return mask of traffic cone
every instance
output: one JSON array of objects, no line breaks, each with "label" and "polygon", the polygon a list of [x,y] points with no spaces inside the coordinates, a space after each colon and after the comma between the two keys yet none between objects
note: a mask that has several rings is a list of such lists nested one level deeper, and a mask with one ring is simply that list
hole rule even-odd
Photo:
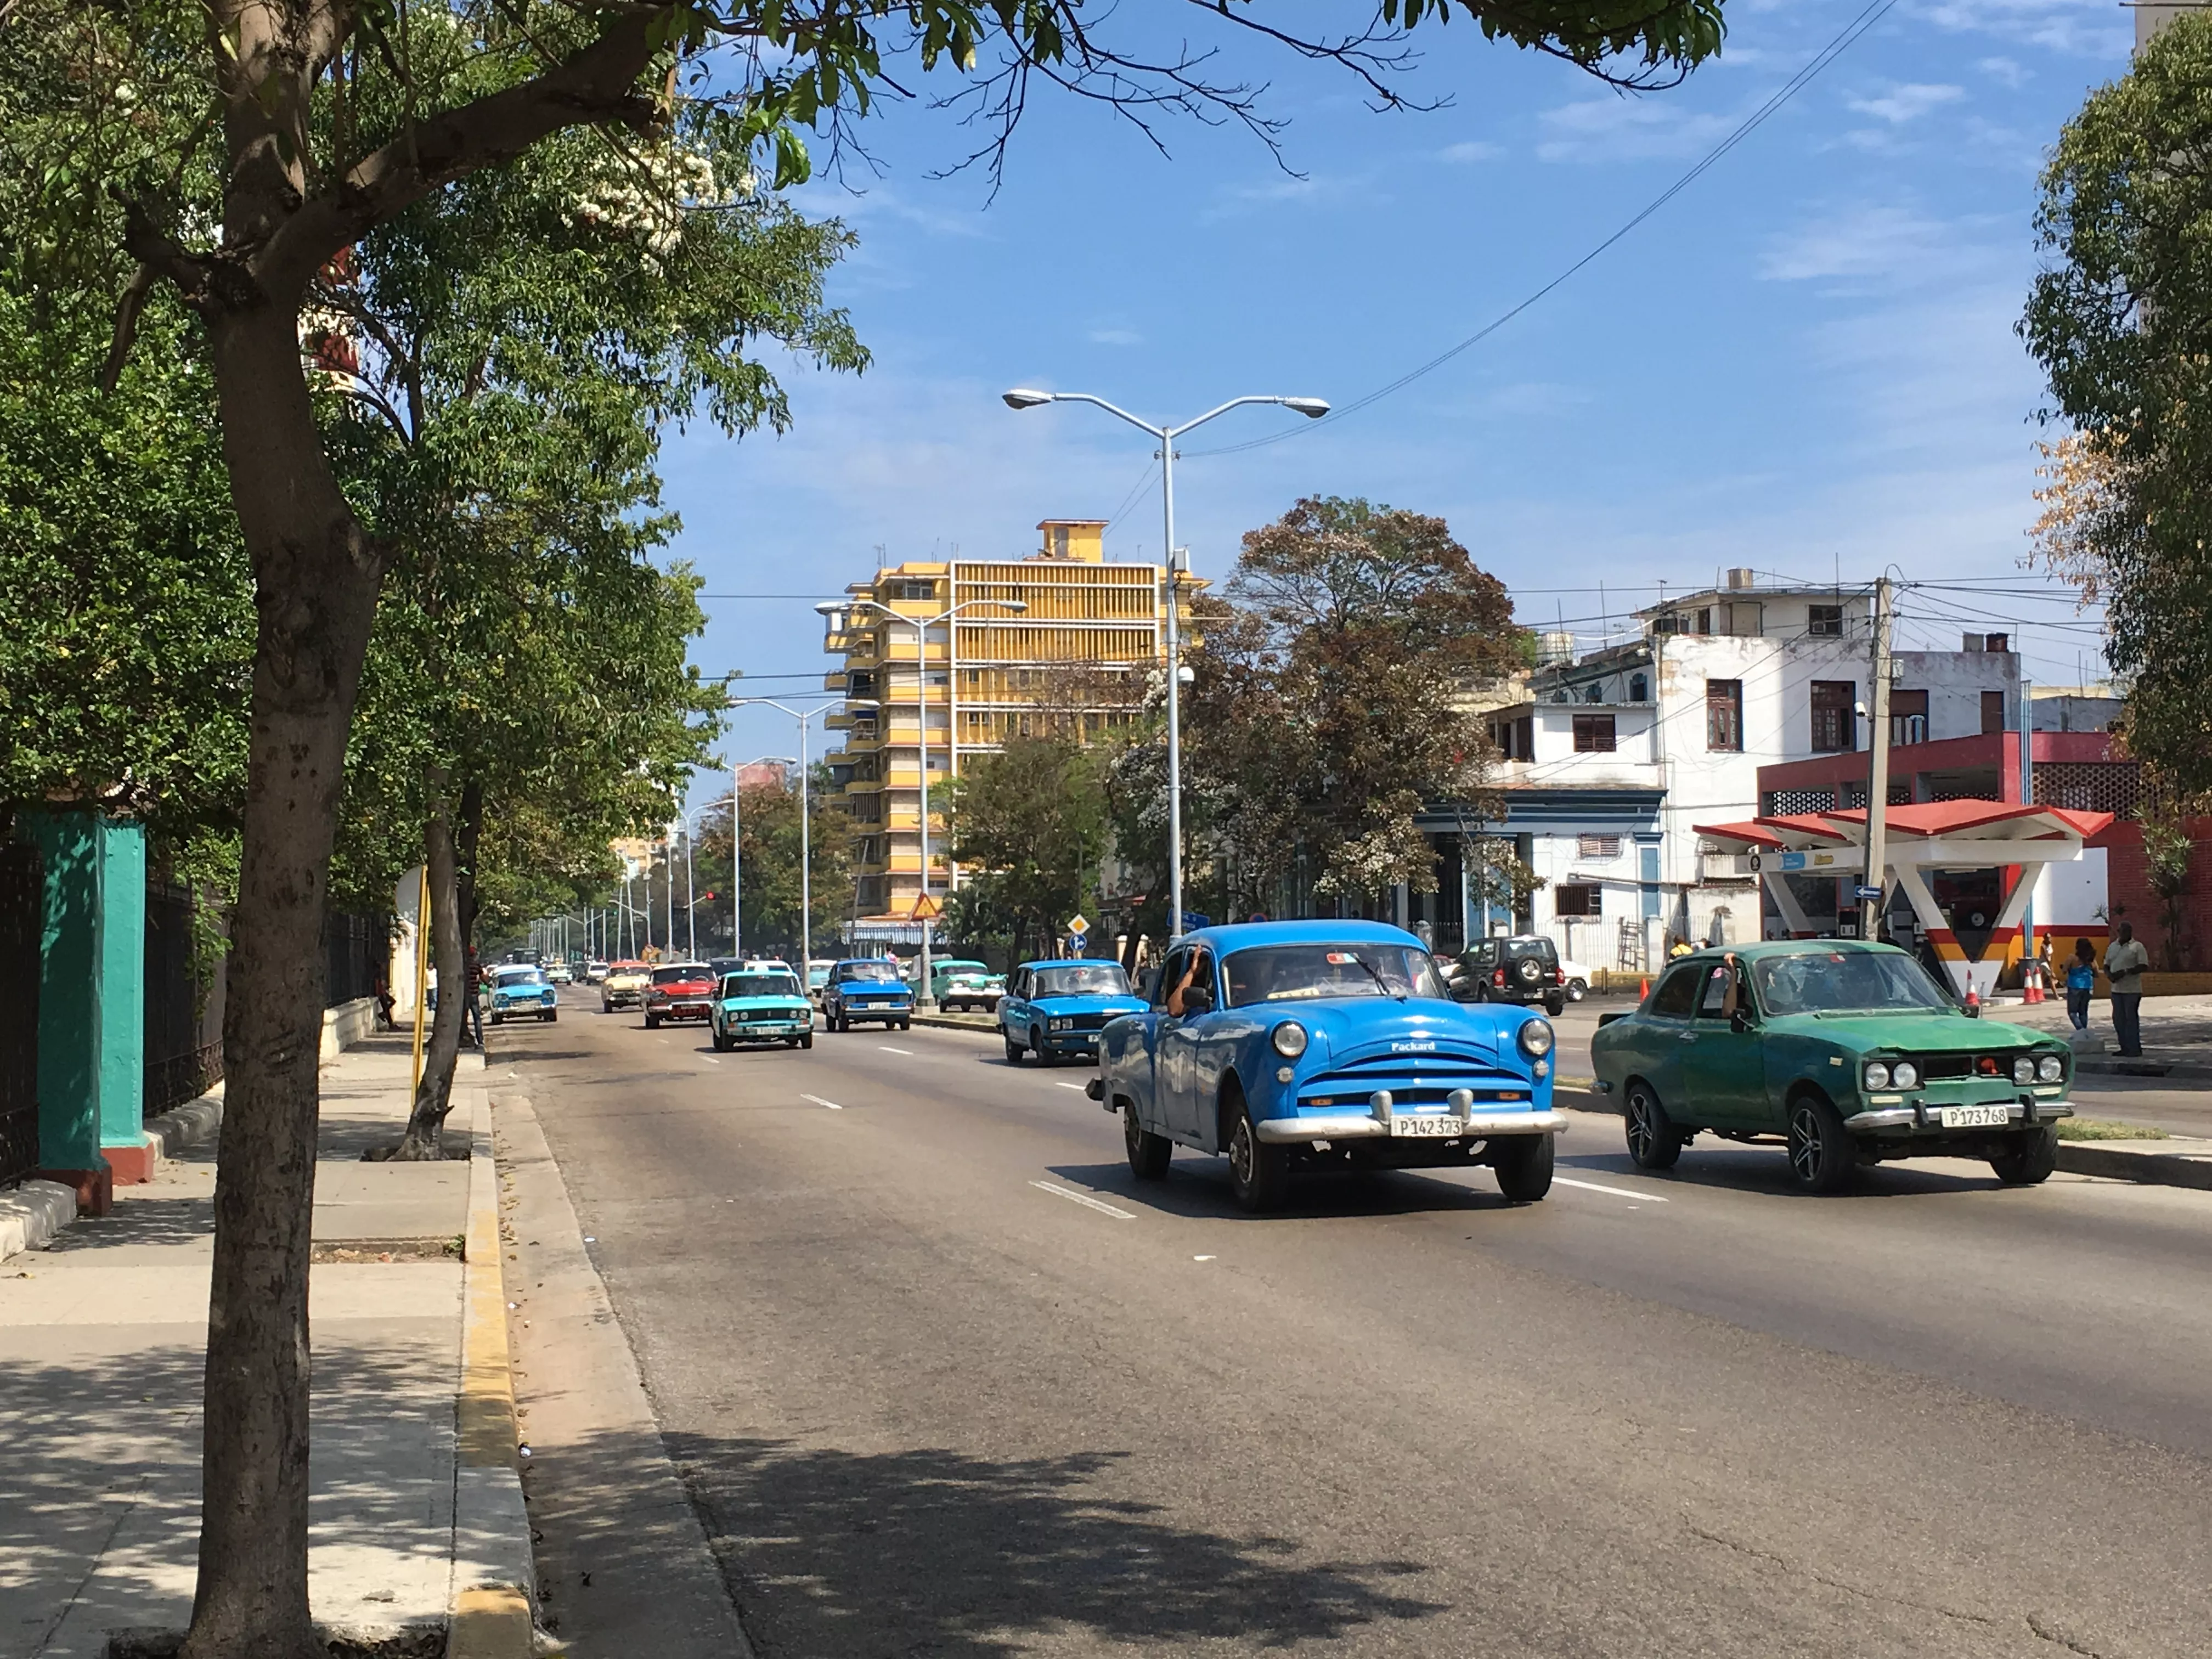
[{"label": "traffic cone", "polygon": [[1969,1009],[1978,1010],[1982,1004],[1978,991],[1970,980],[1964,1005]]},{"label": "traffic cone", "polygon": [[1639,986],[1639,1000],[1648,1000],[1650,994],[1650,981],[1647,976],[1641,979]]},{"label": "traffic cone", "polygon": [[2039,963],[2030,963],[2023,976],[2023,1000],[2026,1004],[2040,1004],[2045,1000]]}]

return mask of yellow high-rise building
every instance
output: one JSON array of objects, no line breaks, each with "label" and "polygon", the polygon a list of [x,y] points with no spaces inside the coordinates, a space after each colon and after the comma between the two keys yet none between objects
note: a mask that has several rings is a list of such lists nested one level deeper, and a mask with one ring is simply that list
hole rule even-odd
[{"label": "yellow high-rise building", "polygon": [[[855,701],[828,719],[845,733],[843,749],[826,757],[851,822],[860,939],[875,943],[919,937],[913,915],[921,893],[921,781],[925,763],[933,789],[976,753],[998,750],[1010,734],[1031,731],[1043,719],[1073,716],[1088,730],[1126,717],[1166,653],[1164,571],[1158,564],[1108,562],[1103,545],[1105,520],[1048,520],[1041,524],[1042,548],[1025,558],[903,562],[848,586],[849,601],[830,617],[824,649],[843,659],[823,684]],[[942,803],[932,796],[929,891],[942,903],[954,875],[945,849]],[[1127,688],[1067,705],[1072,670]],[[1186,574],[1180,580],[1180,614],[1187,644],[1191,595],[1206,585]],[[1056,714],[1042,714],[1038,700],[1051,695]]]}]

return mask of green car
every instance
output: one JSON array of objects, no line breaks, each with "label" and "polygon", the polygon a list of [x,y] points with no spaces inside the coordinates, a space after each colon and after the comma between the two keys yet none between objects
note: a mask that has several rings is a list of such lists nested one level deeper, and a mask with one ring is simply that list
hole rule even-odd
[{"label": "green car", "polygon": [[721,976],[709,1018],[714,1048],[725,1053],[741,1043],[781,1042],[794,1048],[811,1048],[814,1012],[795,975],[787,970],[728,973]]},{"label": "green car", "polygon": [[1785,941],[1701,951],[1674,961],[1637,1012],[1604,1017],[1591,1044],[1598,1091],[1621,1103],[1631,1158],[1644,1170],[1666,1170],[1700,1132],[1741,1142],[1786,1144],[1792,1179],[1805,1191],[1827,1193],[1845,1188],[1861,1165],[1915,1156],[1984,1158],[2006,1184],[2040,1183],[2057,1167],[2057,1120],[2070,1115],[2071,1050],[2046,1034],[1970,1017],[1909,954],[1893,946],[1832,939]]}]

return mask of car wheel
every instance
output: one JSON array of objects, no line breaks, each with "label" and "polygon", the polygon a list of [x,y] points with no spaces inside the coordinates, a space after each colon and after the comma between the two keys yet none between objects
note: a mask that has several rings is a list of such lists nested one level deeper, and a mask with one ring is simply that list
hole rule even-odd
[{"label": "car wheel", "polygon": [[1844,1189],[1851,1182],[1856,1169],[1856,1150],[1833,1106],[1820,1095],[1807,1091],[1795,1097],[1789,1106],[1788,1152],[1792,1179],[1802,1190],[1815,1194],[1833,1194]]},{"label": "car wheel", "polygon": [[1049,1066],[1056,1063],[1056,1057],[1048,1049],[1041,1029],[1032,1026],[1030,1032],[1029,1044],[1041,1066]]},{"label": "car wheel", "polygon": [[2056,1170],[2059,1150],[2059,1139],[2056,1127],[2046,1125],[2014,1135],[2007,1136],[2003,1150],[1988,1161],[2000,1181],[2008,1186],[2036,1185],[2044,1182]]},{"label": "car wheel", "polygon": [[709,1033],[713,1048],[719,1053],[728,1052],[731,1045],[726,1035],[719,1030],[714,1030]]},{"label": "car wheel", "polygon": [[1235,1194],[1239,1205],[1249,1212],[1262,1212],[1279,1207],[1287,1194],[1289,1160],[1287,1147],[1264,1142],[1258,1138],[1247,1104],[1240,1097],[1234,1102],[1235,1115],[1226,1147]]},{"label": "car wheel", "polygon": [[1172,1142],[1166,1137],[1143,1129],[1133,1103],[1123,1103],[1125,1143],[1132,1173],[1140,1180],[1158,1180],[1166,1176],[1172,1152]]},{"label": "car wheel", "polygon": [[1672,1169],[1678,1160],[1684,1143],[1660,1103],[1647,1084],[1638,1082],[1630,1087],[1625,1104],[1626,1137],[1631,1159],[1638,1168],[1655,1171]]},{"label": "car wheel", "polygon": [[1547,1133],[1505,1137],[1495,1144],[1492,1152],[1492,1166],[1502,1194],[1510,1201],[1518,1204],[1538,1201],[1544,1198],[1553,1182],[1555,1155],[1554,1137]]},{"label": "car wheel", "polygon": [[799,1040],[799,1047],[803,1049],[811,1049],[812,1046],[812,1034],[811,1030],[802,1035]]},{"label": "car wheel", "polygon": [[503,1023],[503,1017],[500,1012],[495,1012],[489,1017],[489,1024],[494,1026],[498,1026]]},{"label": "car wheel", "polygon": [[1544,1006],[1548,1014],[1555,1018],[1563,1014],[1567,1000],[1564,993],[1555,993],[1545,998]]},{"label": "car wheel", "polygon": [[557,1019],[557,1012],[547,1012],[541,1017],[544,1023],[555,1023]]},{"label": "car wheel", "polygon": [[898,1029],[902,1031],[910,1030],[912,1023],[910,1017],[898,1021]]},{"label": "car wheel", "polygon": [[1569,980],[1566,989],[1569,1000],[1575,1002],[1582,1001],[1588,994],[1588,986],[1585,981],[1578,978]]},{"label": "car wheel", "polygon": [[649,1030],[657,1029],[659,1023],[659,1016],[647,1012],[644,1018],[645,1029]]},{"label": "car wheel", "polygon": [[1002,1028],[1002,1040],[1004,1044],[1006,1063],[1010,1065],[1019,1065],[1027,1053],[1026,1048]]}]

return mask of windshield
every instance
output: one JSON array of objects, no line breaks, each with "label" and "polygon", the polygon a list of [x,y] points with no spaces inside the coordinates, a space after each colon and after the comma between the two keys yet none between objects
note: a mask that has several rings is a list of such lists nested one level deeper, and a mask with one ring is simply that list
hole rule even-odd
[{"label": "windshield", "polygon": [[1038,969],[1035,974],[1035,997],[1047,997],[1085,994],[1127,995],[1131,991],[1125,972],[1117,963],[1104,962],[1073,963]]},{"label": "windshield", "polygon": [[933,973],[939,975],[983,975],[988,972],[986,964],[978,961],[955,960],[939,962],[933,964]]},{"label": "windshield", "polygon": [[496,982],[501,986],[527,986],[544,982],[540,969],[534,968],[501,969],[496,975]]},{"label": "windshield", "polygon": [[1226,957],[1225,968],[1231,1006],[1337,997],[1410,996],[1442,999],[1444,994],[1435,975],[1432,958],[1418,946],[1364,942],[1279,945],[1240,951]]},{"label": "windshield", "polygon": [[1853,951],[1850,952],[1808,952],[1762,958],[1753,964],[1753,979],[1762,1008],[1770,1014],[1896,1009],[1948,1010],[1952,1006],[1917,962],[1899,952]]},{"label": "windshield", "polygon": [[842,981],[895,981],[900,977],[896,963],[885,960],[866,960],[844,963],[836,971],[836,976]]},{"label": "windshield", "polygon": [[722,998],[758,998],[798,995],[798,984],[793,977],[783,974],[735,974],[722,979],[720,994]]},{"label": "windshield", "polygon": [[702,964],[677,964],[658,968],[653,971],[653,984],[662,985],[702,979],[708,976],[709,969]]}]

